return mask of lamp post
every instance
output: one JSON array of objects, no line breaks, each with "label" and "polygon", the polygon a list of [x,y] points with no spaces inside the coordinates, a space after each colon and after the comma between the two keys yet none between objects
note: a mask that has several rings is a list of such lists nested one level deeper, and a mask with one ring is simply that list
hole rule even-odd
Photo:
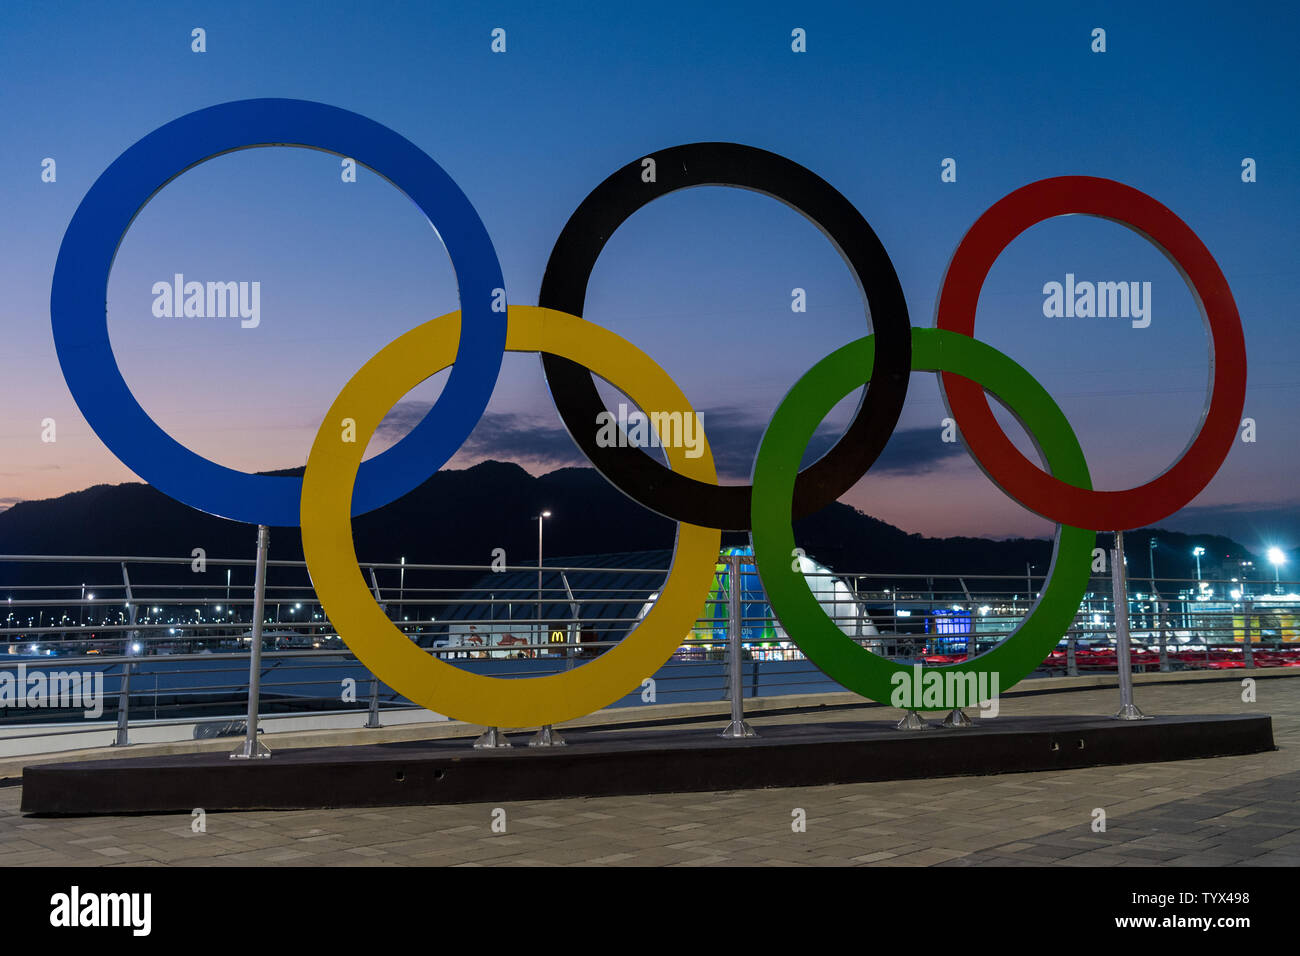
[{"label": "lamp post", "polygon": [[1205,552],[1205,548],[1197,546],[1193,550],[1193,555],[1196,561],[1196,575],[1199,589],[1201,582],[1201,569],[1200,558]]},{"label": "lamp post", "polygon": [[1267,554],[1269,561],[1274,565],[1275,573],[1275,593],[1280,594],[1282,593],[1280,582],[1280,566],[1286,562],[1286,556],[1280,548],[1276,547],[1269,547]]},{"label": "lamp post", "polygon": [[543,573],[543,520],[551,516],[551,511],[543,510],[536,518],[538,525],[538,550],[537,601],[537,640],[540,645],[542,636],[541,632]]}]

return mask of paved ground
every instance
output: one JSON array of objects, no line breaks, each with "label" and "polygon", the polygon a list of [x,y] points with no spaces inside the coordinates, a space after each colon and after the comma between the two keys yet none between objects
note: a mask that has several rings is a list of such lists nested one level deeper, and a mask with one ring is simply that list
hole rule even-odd
[{"label": "paved ground", "polygon": [[[1237,681],[1138,687],[1138,704],[1151,713],[1271,713],[1279,751],[1250,756],[1039,773],[739,792],[564,800],[523,803],[347,810],[208,814],[205,832],[196,832],[185,815],[43,820],[20,815],[18,787],[0,789],[0,865],[549,865],[584,864],[679,865],[1132,865],[1300,865],[1300,679],[1259,680],[1257,703],[1243,703]],[[1003,699],[1005,714],[1108,714],[1118,706],[1114,689]],[[877,708],[837,712],[840,719],[884,719],[892,712]],[[1106,832],[1092,830],[1097,810],[1105,812]],[[504,814],[505,833],[493,832],[494,811]],[[806,830],[796,833],[792,825],[799,810],[806,816]],[[789,716],[754,720],[790,722]]]}]

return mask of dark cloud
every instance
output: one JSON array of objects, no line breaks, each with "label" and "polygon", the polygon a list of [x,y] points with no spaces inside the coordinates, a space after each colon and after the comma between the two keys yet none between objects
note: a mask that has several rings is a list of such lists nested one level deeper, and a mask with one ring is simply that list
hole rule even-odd
[{"label": "dark cloud", "polygon": [[432,407],[432,403],[419,401],[404,401],[397,404],[391,409],[377,427],[375,436],[384,440],[397,440],[423,419]]},{"label": "dark cloud", "polygon": [[[555,467],[590,465],[574,444],[561,423],[519,413],[485,413],[456,458],[475,461],[490,458]],[[730,479],[748,479],[752,470],[753,459],[768,423],[756,420],[749,410],[735,405],[701,409],[700,413],[712,445],[719,476]],[[936,427],[896,430],[871,472],[890,475],[917,475],[934,471],[950,459],[965,456],[960,442],[942,442],[940,429]],[[428,413],[431,403],[414,401],[398,403],[378,426],[377,436],[395,441]],[[819,427],[802,460],[805,466],[825,454],[842,433],[843,425]]]},{"label": "dark cloud", "polygon": [[[728,478],[747,478],[751,475],[753,460],[767,426],[766,422],[756,422],[746,410],[735,407],[706,409],[702,415],[713,446],[719,473]],[[936,470],[950,459],[964,457],[964,447],[958,442],[942,442],[940,428],[907,428],[895,431],[882,454],[870,471],[876,474],[901,475],[918,475]],[[805,467],[824,455],[840,437],[847,423],[836,425],[823,425],[816,430],[804,456],[800,467]]]},{"label": "dark cloud", "polygon": [[872,472],[894,475],[917,475],[935,471],[950,459],[967,457],[964,445],[959,441],[943,442],[941,428],[936,427],[899,429],[891,437],[884,451],[873,467]]},{"label": "dark cloud", "polygon": [[[588,464],[561,424],[525,414],[488,412],[484,414],[456,456],[459,461],[474,461],[490,458],[554,467]],[[375,430],[378,437],[389,441],[398,439],[424,418],[432,406],[429,402],[409,401],[396,404]]]},{"label": "dark cloud", "polygon": [[554,467],[589,464],[575,445],[565,428],[560,424],[544,422],[530,416],[504,413],[485,413],[458,454],[475,458],[500,458],[551,463]]}]

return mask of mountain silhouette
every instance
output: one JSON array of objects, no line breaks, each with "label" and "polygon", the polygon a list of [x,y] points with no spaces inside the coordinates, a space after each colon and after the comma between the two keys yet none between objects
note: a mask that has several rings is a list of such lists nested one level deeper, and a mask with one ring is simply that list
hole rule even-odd
[{"label": "mountain silhouette", "polygon": [[[488,565],[499,547],[511,566],[533,564],[537,553],[537,513],[551,510],[544,530],[547,564],[566,556],[671,548],[676,524],[634,503],[591,468],[568,467],[536,477],[513,463],[485,461],[467,469],[439,471],[403,498],[353,520],[355,549],[361,561]],[[141,483],[96,486],[52,499],[20,502],[0,514],[0,552],[12,555],[117,555],[189,558],[199,548],[215,566],[223,559],[251,559],[255,552],[255,527],[198,512]],[[840,502],[795,523],[796,540],[808,555],[836,571],[952,576],[958,573],[1024,575],[1028,563],[1040,577],[1050,560],[1051,542],[1046,539],[934,538],[911,534]],[[1206,548],[1201,564],[1204,577],[1236,576],[1242,559],[1264,564],[1230,538],[1146,529],[1128,533],[1129,576],[1140,580],[1149,574],[1148,540],[1155,536],[1157,577],[1194,577],[1193,546]],[[74,565],[0,561],[0,587],[122,581],[116,565]],[[273,560],[302,561],[301,539],[297,528],[272,528],[270,556]],[[189,566],[157,566],[139,576],[153,582],[197,583]],[[251,579],[251,568],[235,568],[232,581],[245,586]],[[725,533],[723,545],[748,544],[747,534]],[[1098,547],[1110,547],[1110,535],[1099,535]],[[380,584],[386,587],[395,572],[385,571]],[[476,572],[466,571],[455,579],[471,581]],[[301,468],[267,474],[301,474]]]}]

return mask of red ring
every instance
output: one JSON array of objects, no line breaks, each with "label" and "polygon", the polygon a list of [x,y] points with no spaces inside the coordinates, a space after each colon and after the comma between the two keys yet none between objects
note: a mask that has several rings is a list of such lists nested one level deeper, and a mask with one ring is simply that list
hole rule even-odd
[{"label": "red ring", "polygon": [[1196,436],[1171,467],[1146,484],[1121,491],[1088,491],[1055,479],[1022,455],[1000,428],[980,385],[949,372],[941,373],[941,391],[972,455],[996,484],[1029,509],[1057,523],[1093,530],[1123,530],[1148,526],[1185,506],[1207,485],[1223,463],[1235,439],[1245,401],[1246,355],[1240,317],[1225,277],[1205,245],[1181,219],[1150,196],[1116,181],[1092,177],[1068,176],[1041,180],[1017,189],[989,208],[966,233],[952,258],[941,289],[935,325],[973,337],[977,302],[984,280],[997,257],[1025,229],[1049,218],[1070,214],[1086,214],[1117,222],[1147,238],[1171,260],[1187,281],[1211,333],[1211,398]]}]

